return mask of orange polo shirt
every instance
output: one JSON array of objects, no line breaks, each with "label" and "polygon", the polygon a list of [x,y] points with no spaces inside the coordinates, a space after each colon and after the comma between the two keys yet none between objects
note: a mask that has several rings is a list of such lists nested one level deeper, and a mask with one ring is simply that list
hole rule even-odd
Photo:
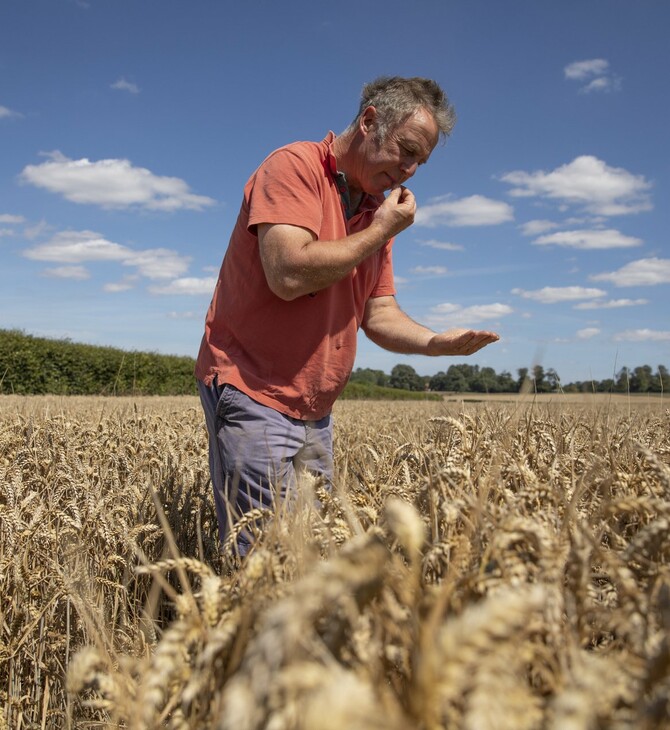
[{"label": "orange polo shirt", "polygon": [[261,223],[294,225],[310,229],[320,240],[329,241],[341,239],[368,226],[384,197],[365,196],[356,214],[348,220],[335,177],[336,161],[331,151],[334,136],[332,132],[321,143],[298,142],[276,150],[259,167],[246,184],[241,209],[227,249],[209,310],[195,371],[196,377],[209,386],[216,376],[220,385],[228,382],[260,403],[296,418],[315,420],[327,415],[347,382],[354,364],[357,335],[368,298],[395,294],[391,258],[392,240],[357,266],[343,279],[327,288],[286,302],[270,291],[261,264],[256,226]]}]

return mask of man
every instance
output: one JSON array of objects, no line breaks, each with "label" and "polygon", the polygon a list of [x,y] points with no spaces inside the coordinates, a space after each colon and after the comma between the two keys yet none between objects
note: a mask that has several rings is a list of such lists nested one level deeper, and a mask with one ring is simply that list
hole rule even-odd
[{"label": "man", "polygon": [[354,362],[358,327],[375,343],[393,352],[432,355],[468,355],[499,339],[494,332],[459,329],[436,333],[411,320],[396,303],[391,258],[392,239],[414,222],[416,200],[404,184],[429,157],[441,136],[450,134],[455,118],[445,94],[435,82],[420,78],[382,77],[364,87],[359,112],[350,126],[337,138],[332,132],[320,143],[298,142],[274,151],[249,179],[207,316],[196,371],[210,438],[210,467],[222,544],[233,527],[239,553],[245,555],[253,539],[243,525],[253,520],[255,508],[271,506],[294,486],[297,472],[303,469],[332,480],[332,405],[348,381]]}]

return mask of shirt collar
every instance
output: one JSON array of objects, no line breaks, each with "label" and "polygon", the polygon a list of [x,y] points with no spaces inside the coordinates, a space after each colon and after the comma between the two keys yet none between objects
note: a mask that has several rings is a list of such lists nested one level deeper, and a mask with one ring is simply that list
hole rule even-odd
[{"label": "shirt collar", "polygon": [[351,218],[358,213],[368,209],[376,209],[383,201],[383,195],[381,198],[364,193],[357,210],[353,211],[350,208],[350,198],[349,189],[345,174],[337,169],[337,161],[332,149],[336,136],[331,130],[322,142],[326,145],[326,165],[339,192],[344,206],[347,219]]}]

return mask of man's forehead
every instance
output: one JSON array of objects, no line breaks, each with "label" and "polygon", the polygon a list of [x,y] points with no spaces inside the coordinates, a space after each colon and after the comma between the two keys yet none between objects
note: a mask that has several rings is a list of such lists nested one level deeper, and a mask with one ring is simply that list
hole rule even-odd
[{"label": "man's forehead", "polygon": [[411,139],[419,142],[429,150],[432,150],[437,144],[439,137],[439,132],[437,124],[431,114],[424,109],[420,109],[402,122],[395,130],[397,137],[404,139]]}]

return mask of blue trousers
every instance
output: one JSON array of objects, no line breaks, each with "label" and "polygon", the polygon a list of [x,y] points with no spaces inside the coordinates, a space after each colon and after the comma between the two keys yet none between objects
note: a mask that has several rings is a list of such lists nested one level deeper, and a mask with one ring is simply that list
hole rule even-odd
[{"label": "blue trousers", "polygon": [[[327,484],[333,483],[332,419],[329,415],[317,421],[306,421],[290,417],[259,403],[229,384],[207,386],[199,381],[198,386],[209,435],[209,463],[219,529],[219,539],[222,546],[236,521],[255,508],[273,508],[295,489],[298,473],[302,470],[325,477]],[[253,538],[249,531],[243,529],[237,537],[237,548],[241,557],[249,551]]]}]

